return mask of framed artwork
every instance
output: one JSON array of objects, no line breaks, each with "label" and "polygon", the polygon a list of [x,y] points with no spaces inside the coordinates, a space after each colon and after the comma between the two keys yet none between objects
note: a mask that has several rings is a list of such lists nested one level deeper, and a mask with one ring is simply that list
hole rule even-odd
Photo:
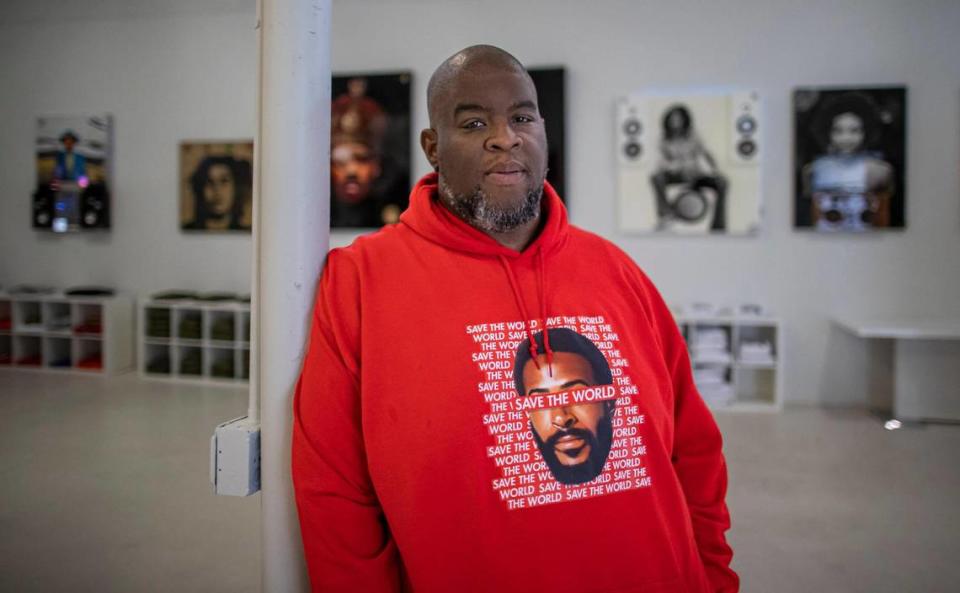
[{"label": "framed artwork", "polygon": [[528,70],[537,90],[539,108],[544,119],[548,143],[548,169],[547,180],[555,189],[562,200],[566,203],[565,151],[565,68],[555,68],[529,68]]},{"label": "framed artwork", "polygon": [[250,232],[252,221],[252,206],[253,142],[249,140],[233,141],[183,141],[179,147],[179,174],[180,200],[179,217],[181,229],[187,231],[210,232]]},{"label": "framed artwork", "polygon": [[332,82],[330,228],[374,228],[396,222],[407,205],[410,188],[411,140],[411,75],[408,71],[382,74],[335,75]]},{"label": "framed artwork", "polygon": [[692,235],[753,233],[759,228],[761,207],[760,179],[763,153],[760,138],[762,127],[760,97],[756,91],[718,91],[699,92],[643,93],[618,99],[615,131],[618,177],[619,224],[622,231]]},{"label": "framed artwork", "polygon": [[65,232],[93,229],[108,229],[110,225],[110,202],[112,139],[112,119],[108,114],[91,115],[39,117],[37,121],[35,145],[36,175],[36,189],[33,196],[32,223],[33,228]]},{"label": "framed artwork", "polygon": [[906,87],[851,88],[799,88],[794,91],[795,172],[794,223],[796,228],[827,232],[869,232],[878,230],[903,228],[905,224],[906,185],[905,181]]}]

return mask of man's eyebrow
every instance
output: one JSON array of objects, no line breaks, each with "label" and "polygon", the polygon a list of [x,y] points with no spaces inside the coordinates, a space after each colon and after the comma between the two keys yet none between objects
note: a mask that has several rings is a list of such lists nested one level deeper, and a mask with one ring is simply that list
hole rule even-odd
[{"label": "man's eyebrow", "polygon": [[485,111],[485,109],[482,105],[470,103],[461,103],[456,106],[454,110],[454,117],[458,116],[461,112],[468,111]]},{"label": "man's eyebrow", "polygon": [[511,111],[521,109],[531,109],[536,110],[537,106],[535,102],[531,100],[524,100],[514,103],[511,107]]},{"label": "man's eyebrow", "polygon": [[[590,385],[585,379],[576,379],[567,382],[561,385],[561,390],[564,391],[579,385],[585,387],[589,387]],[[551,390],[544,388],[532,388],[525,394],[527,395],[553,393]]]}]

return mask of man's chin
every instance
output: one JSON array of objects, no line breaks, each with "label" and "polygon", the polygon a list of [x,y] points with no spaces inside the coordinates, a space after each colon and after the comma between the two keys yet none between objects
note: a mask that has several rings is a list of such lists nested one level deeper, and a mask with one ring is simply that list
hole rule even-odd
[{"label": "man's chin", "polygon": [[520,208],[526,203],[529,198],[528,196],[537,189],[526,180],[523,184],[505,185],[499,185],[488,182],[480,186],[489,204],[501,209],[507,210]]},{"label": "man's chin", "polygon": [[337,198],[341,203],[352,204],[356,204],[364,201],[367,197],[367,193],[359,189],[350,189],[334,192]]},{"label": "man's chin", "polygon": [[561,451],[554,451],[559,464],[565,467],[575,467],[580,466],[585,463],[590,459],[590,454],[591,450],[588,446],[587,448],[577,452],[576,456],[569,456]]}]

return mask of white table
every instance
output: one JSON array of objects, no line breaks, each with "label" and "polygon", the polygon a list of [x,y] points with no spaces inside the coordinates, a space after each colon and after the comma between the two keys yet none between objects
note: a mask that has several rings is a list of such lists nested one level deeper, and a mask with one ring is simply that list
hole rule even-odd
[{"label": "white table", "polygon": [[899,420],[920,421],[960,421],[960,319],[953,318],[935,319],[888,319],[833,319],[838,326],[860,338],[889,340],[893,342],[894,355],[893,416]]}]

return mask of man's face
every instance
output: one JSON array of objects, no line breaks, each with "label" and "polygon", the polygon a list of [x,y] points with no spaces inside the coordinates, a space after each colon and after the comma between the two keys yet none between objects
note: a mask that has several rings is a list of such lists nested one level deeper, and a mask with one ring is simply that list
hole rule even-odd
[{"label": "man's face", "polygon": [[[612,440],[611,409],[612,403],[594,402],[551,408],[539,409],[529,413],[531,428],[545,461],[556,479],[563,483],[582,483],[593,479],[602,471]],[[597,384],[589,362],[578,354],[566,352],[554,352],[553,356],[552,371],[547,364],[545,355],[538,356],[539,370],[532,360],[528,361],[523,369],[524,396],[555,393]]]},{"label": "man's face", "polygon": [[547,143],[543,120],[539,113],[534,84],[523,71],[503,66],[482,64],[467,67],[452,79],[448,87],[438,93],[433,110],[433,129],[423,132],[429,137],[423,143],[428,159],[439,170],[441,196],[462,216],[483,230],[502,232],[523,224],[537,215],[547,166]]},{"label": "man's face", "polygon": [[352,204],[362,202],[369,196],[373,182],[378,178],[381,172],[379,161],[370,148],[364,144],[355,142],[343,142],[335,145],[331,152],[331,178],[335,197],[342,202]]},{"label": "man's face", "polygon": [[847,154],[858,151],[865,140],[865,133],[862,119],[858,116],[852,113],[843,113],[834,118],[830,133],[831,142],[841,154]]},{"label": "man's face", "polygon": [[206,183],[204,185],[204,201],[208,215],[215,217],[222,217],[228,215],[232,206],[235,194],[235,182],[230,168],[223,164],[214,164],[209,169]]},{"label": "man's face", "polygon": [[72,152],[75,145],[77,141],[71,136],[65,136],[62,141],[64,148],[66,152]]}]

